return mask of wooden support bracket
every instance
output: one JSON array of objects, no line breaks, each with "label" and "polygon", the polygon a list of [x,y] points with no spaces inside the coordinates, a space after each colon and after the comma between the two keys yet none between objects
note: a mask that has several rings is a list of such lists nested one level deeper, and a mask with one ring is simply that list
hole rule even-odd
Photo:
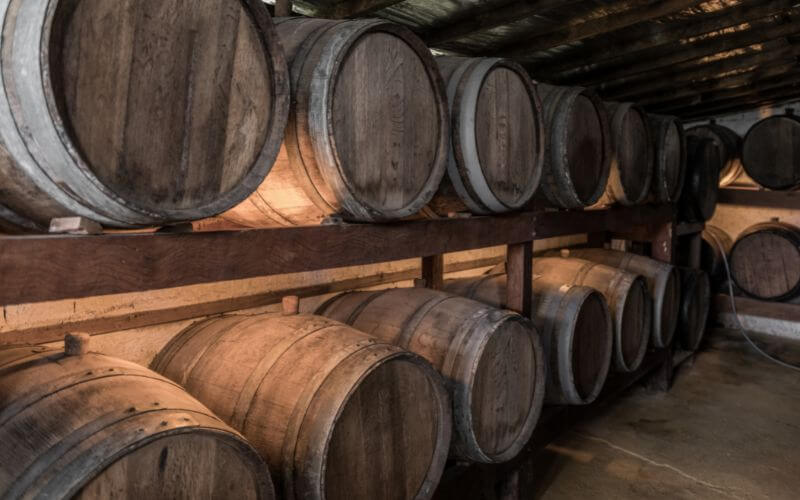
[{"label": "wooden support bracket", "polygon": [[507,246],[507,264],[506,266],[508,275],[507,284],[507,305],[508,309],[515,311],[530,319],[532,312],[532,274],[533,242],[526,242]]},{"label": "wooden support bracket", "polygon": [[659,227],[651,241],[652,245],[651,254],[651,258],[667,263],[674,264],[675,257],[676,235],[675,227],[674,223],[670,222]]},{"label": "wooden support bracket", "polygon": [[444,277],[444,255],[440,254],[422,258],[422,280],[424,281],[425,287],[436,290],[440,290],[443,289]]}]

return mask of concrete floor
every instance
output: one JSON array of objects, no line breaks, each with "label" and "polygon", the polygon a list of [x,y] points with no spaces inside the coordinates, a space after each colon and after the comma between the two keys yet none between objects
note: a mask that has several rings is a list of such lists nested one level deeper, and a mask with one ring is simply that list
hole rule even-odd
[{"label": "concrete floor", "polygon": [[[556,441],[531,463],[522,480],[523,499],[759,499],[800,499],[800,373],[773,364],[751,351],[738,334],[718,329],[707,341],[704,350],[693,363],[679,368],[670,393],[649,392],[641,387],[634,388],[597,418],[579,425]],[[787,361],[800,365],[800,342],[770,340],[763,346]]]}]

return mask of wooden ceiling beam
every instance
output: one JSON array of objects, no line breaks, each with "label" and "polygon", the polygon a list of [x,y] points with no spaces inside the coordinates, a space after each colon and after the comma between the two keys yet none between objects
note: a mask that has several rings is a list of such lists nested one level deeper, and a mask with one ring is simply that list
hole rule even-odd
[{"label": "wooden ceiling beam", "polygon": [[[657,19],[703,3],[708,0],[664,0],[657,2],[645,0],[629,0],[618,3],[619,10],[600,17],[582,16],[574,21],[555,27],[539,31],[526,33],[518,37],[512,37],[499,46],[488,47],[486,52],[494,52],[501,51],[503,56],[519,58],[529,57],[531,53],[600,35],[634,25],[643,22]],[[595,10],[601,12],[610,10],[608,5]]]},{"label": "wooden ceiling beam", "polygon": [[294,10],[302,14],[310,16],[334,19],[343,19],[364,16],[402,2],[404,0],[345,0],[328,6],[320,5],[322,2],[310,0],[293,0]]},{"label": "wooden ceiling beam", "polygon": [[[660,47],[657,52],[639,55],[634,62],[623,57],[620,62],[610,67],[593,65],[573,74],[568,77],[549,79],[561,84],[575,84],[587,86],[608,86],[618,84],[627,77],[660,70],[668,66],[703,58],[793,35],[800,33],[800,9],[792,9],[793,17],[789,22],[769,24],[755,24],[749,29],[694,42],[690,44]],[[543,81],[548,81],[548,78],[535,74]]]},{"label": "wooden ceiling beam", "polygon": [[730,57],[716,61],[692,65],[685,63],[668,67],[663,71],[645,80],[607,87],[603,87],[601,91],[604,98],[620,101],[634,101],[646,95],[665,90],[678,86],[688,85],[695,81],[707,78],[711,75],[725,74],[738,69],[769,64],[790,63],[800,57],[800,46],[788,44],[776,49]]},{"label": "wooden ceiling beam", "polygon": [[660,92],[649,97],[635,100],[639,105],[651,106],[694,95],[699,95],[720,90],[742,87],[752,87],[763,81],[769,81],[797,71],[800,67],[797,62],[790,62],[758,68],[754,70],[731,76],[713,79],[681,87],[677,86]]},{"label": "wooden ceiling beam", "polygon": [[742,98],[742,96],[730,98],[702,104],[698,104],[680,108],[668,108],[663,111],[677,115],[683,118],[693,118],[714,115],[757,107],[766,102],[776,102],[800,96],[800,83],[791,83],[784,86],[753,93],[746,98]]},{"label": "wooden ceiling beam", "polygon": [[543,74],[554,74],[567,71],[573,68],[602,61],[606,55],[605,60],[612,59],[615,55],[623,52],[627,55],[715,32],[774,15],[796,4],[796,0],[774,0],[765,2],[761,0],[746,0],[741,4],[710,13],[700,14],[681,22],[675,21],[664,24],[647,22],[614,32],[614,36],[586,40],[578,47],[563,52],[554,57],[554,64],[537,64]]},{"label": "wooden ceiling beam", "polygon": [[509,0],[495,0],[482,3],[480,7],[465,9],[452,17],[436,24],[425,31],[421,36],[429,46],[437,47],[448,42],[468,36],[474,33],[490,29],[537,15],[556,7],[561,7],[579,1],[549,0],[523,0],[519,1]]}]

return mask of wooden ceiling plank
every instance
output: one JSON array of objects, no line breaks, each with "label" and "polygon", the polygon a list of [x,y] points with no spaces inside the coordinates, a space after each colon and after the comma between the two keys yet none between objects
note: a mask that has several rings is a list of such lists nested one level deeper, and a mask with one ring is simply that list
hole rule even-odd
[{"label": "wooden ceiling plank", "polygon": [[326,5],[327,2],[322,2],[318,0],[293,0],[294,10],[304,15],[323,18],[340,19],[350,18],[364,16],[375,12],[382,9],[387,8],[402,2],[404,0],[345,0],[337,3]]},{"label": "wooden ceiling plank", "polygon": [[724,113],[733,112],[740,110],[753,109],[759,107],[765,103],[772,102],[780,102],[800,96],[800,84],[789,84],[787,86],[752,94],[751,97],[745,99],[738,97],[731,98],[726,101],[719,101],[705,105],[694,105],[686,107],[666,109],[665,111],[673,113],[684,118],[693,118],[708,116],[712,116]]},{"label": "wooden ceiling plank", "polygon": [[579,66],[602,61],[603,55],[624,53],[629,55],[686,39],[700,36],[774,15],[795,4],[796,0],[773,0],[766,3],[762,0],[747,0],[741,4],[710,13],[699,14],[681,23],[673,22],[666,24],[648,22],[632,26],[624,30],[618,30],[620,36],[591,39],[575,49],[564,52],[555,57],[556,62],[551,65],[539,65],[541,72],[554,74],[567,71]]},{"label": "wooden ceiling plank", "polygon": [[[502,50],[505,57],[528,57],[533,52],[555,47],[607,33],[647,21],[657,19],[701,4],[708,0],[665,0],[655,3],[645,0],[630,0],[619,3],[620,10],[603,17],[585,20],[583,17],[575,23],[569,23],[546,30],[524,34],[520,37],[514,37],[500,46],[491,48],[492,51]],[[598,9],[608,9],[608,5]]]},{"label": "wooden ceiling plank", "polygon": [[520,1],[506,0],[482,2],[479,7],[463,10],[456,15],[433,26],[421,35],[427,44],[434,47],[440,46],[445,43],[465,37],[474,33],[490,29],[537,15],[545,12],[551,9],[579,2],[575,1],[553,0],[524,0]]}]

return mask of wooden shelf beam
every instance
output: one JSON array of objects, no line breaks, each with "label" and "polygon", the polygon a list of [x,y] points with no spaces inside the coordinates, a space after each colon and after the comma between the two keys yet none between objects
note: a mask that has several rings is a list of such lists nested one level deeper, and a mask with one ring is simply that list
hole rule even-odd
[{"label": "wooden shelf beam", "polygon": [[328,226],[181,234],[139,234],[133,235],[0,237],[0,275],[4,279],[0,290],[0,304],[8,305],[159,289],[197,284],[386,262],[496,246],[526,243],[536,239],[606,230],[616,232],[663,224],[674,219],[674,208],[670,206],[648,206],[605,210],[526,213],[504,216],[420,221],[391,224],[349,224]]},{"label": "wooden shelf beam", "polygon": [[724,188],[719,191],[718,203],[723,204],[752,206],[770,208],[780,208],[800,210],[800,192],[796,191],[773,191],[757,189],[746,189]]}]

